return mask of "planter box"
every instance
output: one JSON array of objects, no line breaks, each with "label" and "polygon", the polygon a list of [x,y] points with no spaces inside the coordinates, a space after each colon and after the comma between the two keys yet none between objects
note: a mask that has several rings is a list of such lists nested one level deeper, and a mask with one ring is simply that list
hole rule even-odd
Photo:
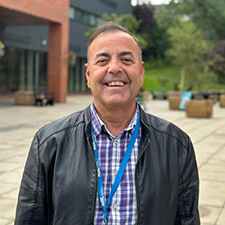
[{"label": "planter box", "polygon": [[138,95],[138,97],[142,97],[144,101],[148,101],[149,99],[149,92],[145,91],[140,91]]},{"label": "planter box", "polygon": [[179,108],[181,100],[181,97],[177,96],[171,96],[169,99],[169,109],[173,109],[174,111],[174,109],[178,110],[181,108]]},{"label": "planter box", "polygon": [[217,103],[219,98],[218,94],[212,94],[210,95],[209,95],[208,99],[209,99],[213,101],[213,104]]},{"label": "planter box", "polygon": [[168,99],[171,97],[181,97],[182,96],[182,92],[178,91],[168,91],[167,94]]},{"label": "planter box", "polygon": [[213,111],[213,104],[212,100],[190,100],[185,103],[186,107],[186,116],[189,117],[206,118],[208,118],[212,117]]},{"label": "planter box", "polygon": [[18,105],[34,105],[35,103],[35,98],[33,92],[29,91],[23,91],[25,92],[19,91],[17,92],[16,92],[14,96],[15,100],[15,104]]},{"label": "planter box", "polygon": [[220,97],[220,107],[225,107],[225,94],[221,94]]}]

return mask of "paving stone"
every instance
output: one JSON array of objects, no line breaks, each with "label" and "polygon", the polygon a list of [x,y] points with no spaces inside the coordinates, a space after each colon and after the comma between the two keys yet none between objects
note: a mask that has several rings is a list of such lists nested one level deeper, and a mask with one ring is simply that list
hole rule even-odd
[{"label": "paving stone", "polygon": [[217,225],[225,225],[225,209],[224,207],[219,217],[219,219],[217,223]]},{"label": "paving stone", "polygon": [[15,200],[11,199],[9,199],[1,198],[0,211],[0,218],[12,220],[14,219],[16,210],[16,204],[17,204]]},{"label": "paving stone", "polygon": [[14,189],[2,195],[1,197],[9,199],[13,199],[13,200],[17,201],[19,192],[19,186],[17,185],[16,189]]},{"label": "paving stone", "polygon": [[201,189],[200,192],[199,201],[200,205],[205,205],[212,206],[223,207],[224,203],[225,196],[225,192],[207,191],[209,190]]},{"label": "paving stone", "polygon": [[13,225],[13,221],[9,219],[0,218],[0,225],[7,225],[12,224]]},{"label": "paving stone", "polygon": [[8,192],[12,191],[18,188],[18,185],[16,184],[5,183],[4,181],[4,184],[1,180],[0,187],[0,196],[2,196],[2,195],[7,193]]},{"label": "paving stone", "polygon": [[214,225],[216,222],[218,218],[219,214],[221,210],[221,208],[220,207],[216,207],[204,205],[200,205],[199,209],[201,221],[201,223],[210,224]]},{"label": "paving stone", "polygon": [[217,173],[221,174],[219,173],[225,174],[225,164],[220,164],[208,163],[206,164],[201,167],[201,171],[208,172],[208,171]]},{"label": "paving stone", "polygon": [[222,148],[224,149],[218,152],[211,158],[209,162],[211,163],[225,165],[225,148]]},{"label": "paving stone", "polygon": [[200,182],[200,190],[203,190],[211,192],[221,192],[225,193],[225,182],[220,182],[216,181],[208,180],[201,179]]},{"label": "paving stone", "polygon": [[225,182],[225,177],[223,173],[219,173],[214,171],[202,171],[200,168],[199,172],[199,176],[201,180],[209,180],[216,181]]},{"label": "paving stone", "polygon": [[2,183],[16,184],[19,185],[21,181],[22,175],[22,174],[15,172],[7,172],[0,174],[0,179]]},{"label": "paving stone", "polygon": [[22,167],[17,164],[12,162],[4,161],[0,161],[0,174],[4,172],[8,172],[19,168]]}]

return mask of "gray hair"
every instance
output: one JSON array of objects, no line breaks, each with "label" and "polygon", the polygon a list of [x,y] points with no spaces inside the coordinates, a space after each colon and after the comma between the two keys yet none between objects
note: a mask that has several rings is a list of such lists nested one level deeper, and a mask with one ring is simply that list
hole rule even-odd
[{"label": "gray hair", "polygon": [[[107,33],[121,31],[130,35],[136,43],[138,47],[139,51],[139,58],[141,62],[142,60],[142,51],[139,40],[135,37],[125,28],[112,21],[108,21],[103,25],[97,28],[91,36],[88,43],[88,50],[87,50],[89,53],[89,48],[91,44],[94,40],[97,37],[101,34],[103,33]],[[87,55],[89,55],[88,53]]]}]

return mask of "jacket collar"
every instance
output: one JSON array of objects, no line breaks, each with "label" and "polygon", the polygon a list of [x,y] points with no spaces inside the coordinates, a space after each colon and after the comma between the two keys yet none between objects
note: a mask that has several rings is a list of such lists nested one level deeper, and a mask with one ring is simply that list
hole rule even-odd
[{"label": "jacket collar", "polygon": [[[150,131],[149,122],[147,118],[147,114],[146,113],[138,103],[139,107],[139,108],[141,115],[141,119],[142,131],[141,144],[143,141],[145,142],[149,139],[150,135]],[[91,135],[91,118],[90,109],[91,105],[90,105],[85,109],[84,113],[85,127],[85,131],[87,135],[87,137],[90,137]]]}]

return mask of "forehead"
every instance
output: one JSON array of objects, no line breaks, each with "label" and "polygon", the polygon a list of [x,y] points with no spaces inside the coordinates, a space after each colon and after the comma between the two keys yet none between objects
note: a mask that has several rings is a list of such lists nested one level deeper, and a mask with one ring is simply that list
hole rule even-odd
[{"label": "forehead", "polygon": [[111,51],[115,50],[120,51],[118,50],[125,51],[130,50],[134,51],[138,51],[138,46],[134,39],[128,34],[124,32],[120,31],[113,31],[111,32],[103,33],[97,36],[93,41],[89,47],[89,54],[94,54],[98,52],[107,51]]}]

